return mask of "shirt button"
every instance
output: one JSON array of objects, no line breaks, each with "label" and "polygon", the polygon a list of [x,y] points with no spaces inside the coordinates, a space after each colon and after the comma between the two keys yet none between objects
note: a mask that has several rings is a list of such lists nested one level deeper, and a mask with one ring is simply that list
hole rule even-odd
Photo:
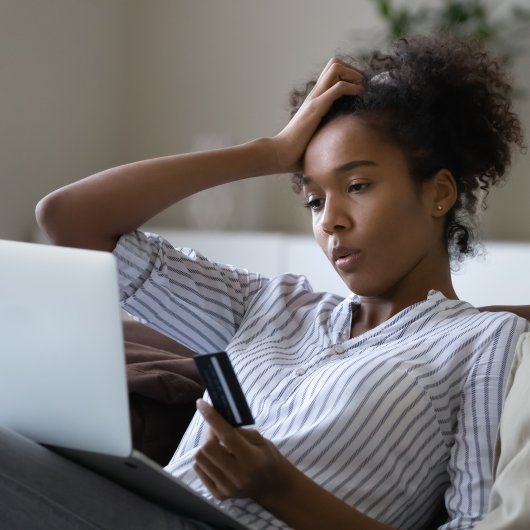
[{"label": "shirt button", "polygon": [[335,345],[333,348],[334,350],[337,354],[341,354],[345,352],[345,348],[343,346],[339,345]]},{"label": "shirt button", "polygon": [[295,374],[299,376],[301,376],[305,374],[307,370],[305,367],[299,367],[295,370]]}]

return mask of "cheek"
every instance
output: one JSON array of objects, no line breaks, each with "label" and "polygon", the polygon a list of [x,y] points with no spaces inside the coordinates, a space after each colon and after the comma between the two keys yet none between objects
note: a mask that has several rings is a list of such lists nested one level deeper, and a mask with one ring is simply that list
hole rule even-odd
[{"label": "cheek", "polygon": [[329,239],[329,235],[324,232],[321,228],[318,222],[315,222],[315,217],[313,217],[312,226],[312,230],[314,239],[316,243],[324,253],[328,259],[330,259],[328,255]]},{"label": "cheek", "polygon": [[325,243],[324,235],[319,226],[317,222],[316,223],[314,218],[313,217],[312,224],[312,230],[314,238],[318,245],[323,249],[324,249],[324,241]]},{"label": "cheek", "polygon": [[376,242],[381,251],[385,253],[397,253],[396,257],[403,251],[418,244],[427,238],[428,222],[422,207],[416,200],[401,200],[397,197],[387,202],[386,206],[379,208],[375,215],[365,219],[365,235],[369,241]]}]

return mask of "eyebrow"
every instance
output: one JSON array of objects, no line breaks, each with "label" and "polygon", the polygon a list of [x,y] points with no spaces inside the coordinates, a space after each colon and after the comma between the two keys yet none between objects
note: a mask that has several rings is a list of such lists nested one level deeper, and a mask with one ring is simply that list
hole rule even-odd
[{"label": "eyebrow", "polygon": [[[364,167],[379,166],[376,162],[369,160],[355,160],[346,163],[335,168],[335,173],[342,173],[347,172],[360,167]],[[312,183],[312,178],[308,175],[302,175],[302,185],[306,185]]]}]

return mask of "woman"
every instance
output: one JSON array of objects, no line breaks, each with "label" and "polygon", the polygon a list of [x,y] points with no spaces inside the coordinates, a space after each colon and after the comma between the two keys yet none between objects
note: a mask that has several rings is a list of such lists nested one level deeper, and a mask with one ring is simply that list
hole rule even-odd
[{"label": "woman", "polygon": [[[505,376],[519,335],[528,329],[528,322],[508,313],[482,313],[457,297],[451,282],[450,262],[472,252],[472,222],[480,196],[503,177],[510,163],[510,145],[523,145],[519,121],[510,108],[510,87],[498,64],[475,45],[434,36],[399,41],[390,56],[375,56],[363,71],[342,60],[332,58],[318,79],[293,96],[295,115],[279,135],[216,151],[157,158],[110,169],[54,192],[38,203],[38,222],[55,244],[113,251],[119,263],[123,308],[197,351],[228,351],[256,420],[256,430],[231,428],[204,400],[167,469],[203,493],[225,501],[223,505],[250,528],[431,528],[443,508],[449,514],[443,528],[471,528],[485,513],[490,486],[493,446],[500,415]],[[295,184],[310,211],[315,238],[353,294],[346,299],[327,293],[313,293],[305,278],[288,274],[271,279],[226,265],[213,263],[195,251],[175,249],[159,237],[138,232],[138,227],[169,205],[200,190],[239,179],[295,171]]]}]

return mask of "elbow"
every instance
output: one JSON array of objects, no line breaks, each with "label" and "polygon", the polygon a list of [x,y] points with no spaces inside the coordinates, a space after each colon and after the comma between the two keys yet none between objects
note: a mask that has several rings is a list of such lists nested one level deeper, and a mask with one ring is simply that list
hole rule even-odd
[{"label": "elbow", "polygon": [[60,193],[53,192],[40,200],[37,204],[35,210],[35,215],[37,223],[41,231],[52,244],[64,246],[76,246],[73,241],[68,229],[71,224],[67,218],[67,213],[64,206],[64,201]]},{"label": "elbow", "polygon": [[37,204],[35,210],[36,221],[43,235],[54,245],[107,251],[113,251],[119,236],[110,236],[95,227],[94,216],[86,214],[86,206],[79,202],[69,193],[62,190],[58,190],[42,198]]}]

